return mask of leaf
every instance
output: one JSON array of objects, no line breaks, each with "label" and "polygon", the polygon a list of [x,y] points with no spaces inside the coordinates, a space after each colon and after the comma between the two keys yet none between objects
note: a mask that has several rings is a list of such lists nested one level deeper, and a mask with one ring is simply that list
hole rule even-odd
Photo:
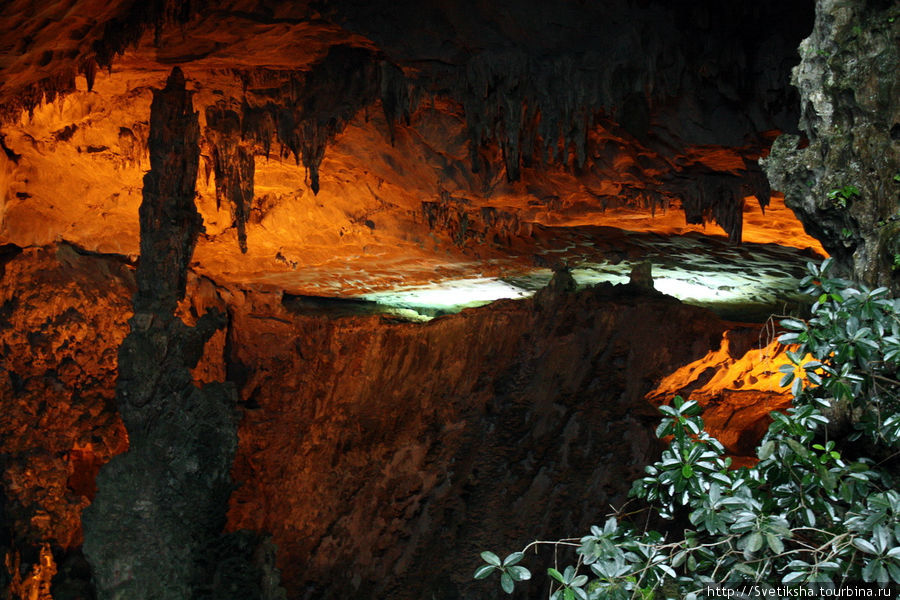
[{"label": "leaf", "polygon": [[507,566],[507,567],[518,564],[524,557],[526,555],[522,552],[514,552],[507,556],[503,561],[503,566]]},{"label": "leaf", "polygon": [[799,582],[804,578],[805,574],[802,572],[791,572],[784,576],[781,583],[788,583]]},{"label": "leaf", "polygon": [[751,553],[755,553],[761,549],[763,544],[763,537],[761,533],[757,532],[754,532],[747,537],[746,550]]},{"label": "leaf", "polygon": [[776,535],[772,533],[766,533],[766,539],[768,547],[776,554],[781,554],[784,550],[784,545],[781,539]]},{"label": "leaf", "polygon": [[581,587],[585,585],[588,580],[588,576],[581,574],[583,575],[579,575],[572,580],[570,584],[573,587]]},{"label": "leaf", "polygon": [[507,568],[507,571],[512,579],[515,581],[523,581],[531,579],[531,575],[530,571],[526,568],[522,566],[512,566]]},{"label": "leaf", "polygon": [[858,549],[865,553],[872,554],[877,554],[877,551],[874,545],[867,541],[861,538],[854,538],[852,541],[852,545]]},{"label": "leaf", "polygon": [[615,532],[617,528],[617,520],[613,517],[609,517],[604,524],[603,533],[607,535],[611,534]]},{"label": "leaf", "polygon": [[766,460],[770,458],[773,454],[775,449],[775,440],[768,440],[759,448],[758,453],[758,458],[761,460]]},{"label": "leaf", "polygon": [[511,594],[514,589],[514,582],[508,573],[504,572],[501,576],[501,587],[507,594]]},{"label": "leaf", "polygon": [[803,331],[807,329],[807,324],[801,321],[793,319],[782,319],[779,324],[786,329],[793,331]]},{"label": "leaf", "polygon": [[575,595],[572,589],[567,587],[563,589],[563,594],[564,600],[575,600]]},{"label": "leaf", "polygon": [[892,580],[896,583],[900,583],[900,565],[892,562],[887,564],[887,567],[890,574]]},{"label": "leaf", "polygon": [[693,474],[693,470],[690,464],[684,464],[682,467],[681,472],[683,478],[687,479],[691,478]]},{"label": "leaf", "polygon": [[870,582],[874,580],[874,571],[879,562],[878,560],[873,560],[866,563],[862,570],[862,575],[864,581]]},{"label": "leaf", "polygon": [[547,569],[548,575],[560,583],[564,583],[564,579],[562,574],[554,568],[551,567]]},{"label": "leaf", "polygon": [[483,579],[489,576],[497,567],[490,565],[481,565],[476,571],[474,575],[474,579]]},{"label": "leaf", "polygon": [[785,374],[782,378],[779,383],[779,387],[786,387],[794,381],[795,378],[795,374],[792,369],[791,371]]},{"label": "leaf", "polygon": [[676,572],[672,568],[667,565],[663,564],[661,564],[657,566],[662,570],[669,576],[674,579],[674,578],[678,578]]},{"label": "leaf", "polygon": [[483,551],[480,555],[483,560],[490,565],[501,567],[501,561],[497,555],[490,551]]},{"label": "leaf", "polygon": [[785,438],[785,441],[792,450],[801,457],[805,459],[808,457],[808,450],[803,446],[799,442],[792,438]]}]

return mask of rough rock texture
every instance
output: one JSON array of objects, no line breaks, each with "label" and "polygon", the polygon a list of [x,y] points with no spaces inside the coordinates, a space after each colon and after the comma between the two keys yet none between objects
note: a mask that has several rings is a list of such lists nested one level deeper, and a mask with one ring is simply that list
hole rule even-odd
[{"label": "rough rock texture", "polygon": [[654,390],[647,394],[647,399],[655,405],[669,403],[675,395],[698,401],[704,408],[703,417],[705,429],[722,443],[737,465],[756,463],[755,449],[771,421],[769,413],[774,410],[783,410],[791,405],[793,395],[779,384],[784,374],[778,368],[790,363],[784,346],[773,340],[774,331],[757,327],[731,328],[723,334],[720,347],[712,349],[707,355],[674,371],[665,377]]},{"label": "rough rock texture", "polygon": [[240,384],[245,411],[233,477],[239,486],[230,499],[229,527],[271,531],[290,598],[428,598],[492,597],[500,591],[470,580],[474,556],[487,547],[512,550],[534,538],[577,535],[624,501],[629,483],[658,448],[652,432],[655,412],[642,396],[664,375],[718,347],[724,325],[708,313],[636,287],[606,285],[576,293],[568,275],[559,273],[549,287],[530,300],[502,302],[421,324],[393,323],[378,317],[331,318],[290,313],[273,295],[235,294],[230,297],[229,372]]},{"label": "rough rock texture", "polygon": [[199,319],[195,327],[186,326],[174,313],[180,300],[184,297],[188,264],[202,223],[193,201],[199,154],[199,127],[181,71],[175,68],[164,89],[153,94],[150,128],[150,171],[145,177],[141,212],[141,255],[136,274],[137,286],[131,328],[120,349],[116,393],[118,408],[131,438],[128,452],[113,459],[97,475],[98,495],[83,515],[85,554],[92,568],[99,599],[185,600],[216,584],[204,559],[218,541],[224,522],[224,507],[231,489],[229,472],[237,441],[233,386],[212,383],[196,388],[190,372],[200,359],[205,342],[225,323],[221,314],[210,312]]},{"label": "rough rock texture", "polygon": [[125,336],[131,309],[128,299],[135,287],[132,267],[117,258],[85,254],[66,244],[50,249],[27,249],[14,256],[0,257],[0,447],[3,528],[1,554],[5,554],[13,548],[27,556],[42,540],[61,550],[81,545],[80,512],[95,495],[94,480],[98,467],[128,447],[127,437],[113,401],[117,359],[115,351]]},{"label": "rough rock texture", "polygon": [[802,111],[800,125],[809,143],[800,147],[796,136],[779,137],[765,166],[774,188],[784,191],[786,204],[796,212],[809,232],[820,240],[845,273],[870,285],[887,285],[900,292],[900,141],[900,7],[894,2],[817,0],[814,32],[800,45],[801,63],[794,70],[792,82],[800,90]]},{"label": "rough rock texture", "polygon": [[[808,3],[769,1],[746,3],[619,0],[601,3],[519,1],[473,5],[467,2],[262,2],[255,0],[112,2],[54,0],[39,14],[18,0],[0,8],[0,38],[9,50],[9,60],[0,64],[0,104],[12,112],[0,128],[0,243],[43,246],[61,238],[90,250],[136,255],[141,178],[146,165],[147,115],[151,88],[160,87],[173,63],[186,71],[200,114],[203,165],[198,204],[208,231],[198,242],[196,259],[211,279],[278,287],[293,293],[348,295],[431,279],[534,268],[533,256],[552,251],[531,235],[536,226],[631,225],[635,213],[648,217],[671,208],[683,215],[676,225],[659,221],[660,232],[718,223],[731,240],[742,239],[749,216],[767,205],[770,193],[757,165],[776,131],[793,128],[800,104],[786,83],[797,45],[812,19]],[[75,77],[82,64],[111,67]]]},{"label": "rough rock texture", "polygon": [[[622,501],[631,479],[657,448],[652,429],[656,414],[643,395],[654,388],[653,402],[692,392],[720,417],[712,423],[717,433],[739,455],[781,396],[762,390],[766,371],[778,370],[759,345],[756,330],[723,334],[726,325],[703,311],[631,286],[572,292],[572,280],[561,276],[531,301],[506,302],[416,325],[376,316],[335,318],[287,295],[226,288],[188,273],[186,296],[176,314],[191,326],[211,309],[230,313],[227,331],[216,331],[190,375],[198,385],[227,378],[239,386],[243,415],[227,528],[235,533],[213,538],[200,566],[217,588],[198,590],[198,598],[277,597],[276,555],[292,597],[346,595],[348,584],[371,597],[484,597],[496,591],[468,580],[478,550],[513,548],[538,536],[578,535]],[[86,373],[76,378],[84,401],[55,381],[52,403],[45,400],[46,385],[19,396],[6,383],[1,399],[24,408],[3,420],[3,450],[9,473],[31,473],[19,490],[3,509],[13,518],[24,582],[38,560],[40,542],[52,542],[61,580],[60,593],[85,580],[76,556],[63,554],[64,544],[78,544],[78,514],[92,495],[97,461],[124,450],[125,434],[112,405],[116,348],[124,335],[134,287],[132,266],[109,257],[79,253],[69,247],[24,251],[6,261],[4,284],[19,301],[6,302],[11,327],[3,330],[5,377],[33,382],[72,369],[67,356]],[[76,326],[58,327],[60,315],[80,315]],[[55,297],[53,316],[45,313],[44,298]],[[101,497],[94,509],[99,517],[110,504]],[[5,478],[6,494],[19,489]]]}]

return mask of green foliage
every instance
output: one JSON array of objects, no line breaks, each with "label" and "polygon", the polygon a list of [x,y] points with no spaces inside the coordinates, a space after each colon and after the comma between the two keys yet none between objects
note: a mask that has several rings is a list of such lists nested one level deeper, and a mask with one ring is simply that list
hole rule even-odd
[{"label": "green foliage", "polygon": [[[634,483],[630,495],[646,502],[657,515],[684,525],[682,534],[669,539],[659,532],[638,529],[613,516],[578,540],[535,542],[502,562],[492,553],[481,554],[486,563],[475,572],[479,579],[499,570],[503,590],[511,594],[515,582],[530,578],[530,571],[518,564],[530,548],[544,544],[575,547],[575,564],[548,570],[551,600],[693,598],[724,581],[835,585],[845,581],[866,581],[884,585],[900,583],[900,497],[888,466],[900,447],[897,370],[900,365],[900,302],[889,298],[885,289],[868,290],[829,276],[830,259],[820,267],[808,264],[809,274],[801,284],[816,299],[809,320],[784,319],[782,342],[796,344],[788,353],[791,364],[784,366],[782,385],[790,386],[796,401],[785,413],[772,413],[773,421],[757,449],[758,464],[751,468],[732,469],[721,444],[704,431],[698,403],[679,398],[659,409],[663,416],[656,435],[671,440],[659,460],[645,468],[645,476]],[[881,463],[859,454],[862,447],[887,456]]]},{"label": "green foliage", "polygon": [[[857,431],[850,439],[856,439],[862,435],[877,443],[893,449],[900,443],[900,385],[897,378],[900,367],[900,300],[890,298],[888,289],[883,287],[872,290],[854,286],[846,280],[827,277],[832,260],[828,258],[820,268],[814,265],[808,267],[810,273],[801,283],[806,293],[816,298],[809,321],[785,320],[781,325],[790,331],[779,339],[783,342],[799,344],[798,349],[788,355],[797,367],[795,374],[804,374],[808,385],[800,401],[820,406],[827,410],[848,412]],[[800,358],[808,353],[814,361],[800,365]],[[790,384],[793,378],[787,373],[783,384]],[[800,383],[795,383],[794,395],[798,395]]]},{"label": "green foliage", "polygon": [[835,207],[842,209],[846,208],[851,200],[859,196],[860,192],[856,186],[852,185],[845,185],[843,187],[831,190],[827,195]]}]

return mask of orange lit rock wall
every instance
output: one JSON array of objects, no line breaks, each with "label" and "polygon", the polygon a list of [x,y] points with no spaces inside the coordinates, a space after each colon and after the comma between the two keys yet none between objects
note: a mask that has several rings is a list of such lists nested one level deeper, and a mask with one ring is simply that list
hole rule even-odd
[{"label": "orange lit rock wall", "polygon": [[[325,314],[299,314],[283,295],[224,289],[203,278],[192,276],[182,313],[187,322],[213,304],[231,315],[227,336],[212,339],[194,375],[199,381],[226,377],[239,385],[243,418],[233,476],[238,485],[230,500],[229,527],[271,532],[278,547],[278,563],[291,597],[336,597],[329,585],[347,578],[360,597],[414,598],[424,590],[466,590],[472,557],[485,547],[513,547],[539,535],[576,535],[622,501],[630,481],[658,448],[651,431],[656,415],[643,396],[668,373],[717,349],[726,325],[707,312],[658,295],[607,286],[572,294],[546,290],[531,300],[508,301],[415,325],[377,316],[333,318]],[[5,370],[0,393],[3,402],[2,447],[6,502],[23,547],[48,540],[58,549],[79,543],[78,514],[90,500],[93,469],[128,443],[112,405],[116,351],[124,335],[133,288],[132,267],[118,260],[78,253],[65,245],[20,253],[5,262],[2,346]]]},{"label": "orange lit rock wall", "polygon": [[660,296],[607,286],[570,295],[542,292],[535,300],[507,301],[421,324],[396,323],[377,317],[333,319],[293,314],[272,296],[236,295],[229,298],[233,319],[229,337],[229,373],[244,380],[240,393],[245,406],[240,448],[233,475],[239,487],[231,497],[230,527],[269,530],[279,547],[279,563],[290,596],[338,598],[332,582],[342,580],[358,598],[417,598],[423,589],[451,595],[470,588],[471,557],[486,547],[514,548],[534,538],[576,535],[624,500],[629,483],[658,448],[652,434],[654,411],[642,398],[657,379],[717,346],[725,325],[707,313]]},{"label": "orange lit rock wall", "polygon": [[95,495],[94,478],[100,465],[127,448],[127,438],[113,402],[118,347],[126,333],[134,282],[131,268],[119,260],[79,254],[68,245],[40,249],[28,249],[0,264],[0,358],[3,367],[0,371],[0,471],[6,496],[6,508],[14,534],[13,543],[27,545],[45,541],[66,549],[81,544],[80,512]]},{"label": "orange lit rock wall", "polygon": [[768,328],[751,327],[743,329],[732,329],[723,334],[720,346],[711,350],[703,357],[678,369],[664,378],[646,397],[655,404],[668,403],[676,394],[697,401],[704,407],[703,417],[706,430],[720,441],[734,457],[736,464],[743,465],[755,459],[755,448],[771,423],[770,412],[788,408],[793,400],[790,391],[779,384],[784,375],[779,369],[782,365],[791,364],[785,353],[786,347],[775,340],[775,332]]},{"label": "orange lit rock wall", "polygon": [[[724,237],[718,225],[687,224],[681,205],[690,192],[659,183],[661,179],[685,179],[684,173],[699,168],[739,182],[745,174],[744,156],[757,156],[761,149],[691,146],[675,158],[644,147],[612,121],[601,121],[589,135],[590,167],[577,172],[562,163],[522,168],[519,181],[510,182],[501,168],[472,173],[466,119],[461,105],[440,96],[422,98],[408,125],[386,121],[380,100],[357,112],[329,145],[319,168],[321,188],[313,194],[306,168],[274,143],[267,157],[256,149],[253,195],[246,208],[246,254],[241,252],[232,204],[216,194],[214,134],[207,128],[206,109],[223,97],[240,98],[242,81],[235,74],[187,65],[185,69],[207,142],[202,147],[197,204],[206,228],[194,254],[195,270],[224,284],[261,285],[294,293],[347,295],[387,289],[398,284],[411,285],[478,272],[488,275],[521,273],[535,267],[535,256],[551,255],[570,264],[607,258],[588,244],[573,250],[540,233],[540,227],[569,228],[601,225],[666,234],[700,231]],[[99,73],[90,92],[83,78],[77,79],[79,90],[45,105],[2,129],[5,152],[0,152],[0,242],[26,246],[66,241],[88,250],[134,257],[139,253],[137,216],[143,172],[149,168],[146,146],[151,87],[161,87],[167,68],[151,61],[147,44],[124,55],[111,74]],[[765,214],[750,196],[744,205],[744,240],[822,250],[777,197]],[[499,148],[489,145],[484,151],[499,162]]]}]

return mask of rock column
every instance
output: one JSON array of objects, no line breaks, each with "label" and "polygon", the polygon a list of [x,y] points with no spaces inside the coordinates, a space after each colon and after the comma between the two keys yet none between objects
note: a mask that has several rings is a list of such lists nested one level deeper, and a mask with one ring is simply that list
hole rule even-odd
[{"label": "rock column", "polygon": [[153,92],[149,146],[151,169],[144,179],[143,200],[140,208],[141,250],[131,330],[119,350],[119,373],[116,391],[118,407],[129,434],[130,450],[112,459],[99,473],[97,497],[83,513],[84,552],[92,567],[99,600],[183,600],[200,595],[209,578],[204,554],[216,543],[224,527],[227,502],[231,490],[230,469],[237,443],[234,389],[228,384],[195,385],[189,371],[199,361],[205,341],[226,322],[222,314],[210,312],[200,318],[195,327],[188,327],[174,313],[185,292],[187,270],[202,222],[194,203],[199,151],[199,125],[181,70],[174,68],[164,89]]}]

